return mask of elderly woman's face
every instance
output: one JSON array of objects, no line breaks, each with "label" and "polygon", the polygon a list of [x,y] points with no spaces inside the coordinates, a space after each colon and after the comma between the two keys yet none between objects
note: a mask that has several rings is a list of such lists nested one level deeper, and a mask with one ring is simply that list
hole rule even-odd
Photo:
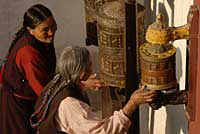
[{"label": "elderly woman's face", "polygon": [[85,69],[85,73],[84,76],[82,80],[87,80],[89,78],[93,71],[92,65],[92,61],[90,57],[90,60],[86,70]]},{"label": "elderly woman's face", "polygon": [[53,42],[55,33],[57,29],[57,25],[53,17],[54,16],[52,16],[48,18],[41,23],[35,28],[34,29],[28,28],[29,31],[31,35],[35,37],[38,40],[45,43],[49,43]]}]

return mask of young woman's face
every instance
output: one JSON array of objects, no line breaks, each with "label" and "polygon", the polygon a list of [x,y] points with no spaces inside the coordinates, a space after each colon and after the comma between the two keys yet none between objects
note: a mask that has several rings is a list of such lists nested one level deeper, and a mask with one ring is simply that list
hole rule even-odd
[{"label": "young woman's face", "polygon": [[55,33],[57,29],[57,25],[53,17],[52,16],[48,18],[41,23],[35,28],[34,29],[28,28],[29,31],[31,35],[35,37],[38,40],[45,43],[49,43],[53,42]]}]

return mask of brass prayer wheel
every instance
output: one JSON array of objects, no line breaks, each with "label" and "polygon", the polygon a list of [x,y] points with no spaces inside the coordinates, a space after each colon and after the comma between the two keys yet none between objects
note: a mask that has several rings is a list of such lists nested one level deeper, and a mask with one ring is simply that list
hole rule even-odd
[{"label": "brass prayer wheel", "polygon": [[147,88],[154,90],[157,90],[168,89],[175,86],[176,84],[175,61],[176,48],[173,46],[169,46],[168,50],[165,52],[160,53],[162,54],[150,53],[152,52],[147,49],[150,47],[150,44],[148,43],[141,45],[140,49],[141,71],[141,79],[143,84],[147,86]]},{"label": "brass prayer wheel", "polygon": [[125,87],[125,68],[124,51],[125,47],[124,40],[124,9],[120,2],[116,1],[112,1],[112,2],[105,3],[100,9],[99,7],[99,17],[97,25],[99,49],[100,77],[101,79],[112,86],[123,87]]},{"label": "brass prayer wheel", "polygon": [[[117,87],[124,88],[126,83],[125,57],[125,44],[124,39],[125,15],[124,0],[85,0],[85,9],[87,34],[86,43],[96,45],[99,47],[99,75],[100,79],[111,86]],[[138,44],[137,48],[139,48],[139,44],[144,44],[144,8],[141,4],[137,4],[137,8],[138,28]],[[138,55],[140,53],[137,53],[137,57]]]},{"label": "brass prayer wheel", "polygon": [[171,39],[171,29],[166,26],[163,22],[163,18],[161,14],[157,15],[157,20],[153,24],[148,27],[146,35],[146,39],[148,42],[143,44],[140,48],[140,52],[141,72],[141,82],[145,85],[146,85],[148,89],[155,90],[164,90],[169,89],[177,85],[176,79],[175,60],[176,49],[173,45],[169,44],[168,44]]}]

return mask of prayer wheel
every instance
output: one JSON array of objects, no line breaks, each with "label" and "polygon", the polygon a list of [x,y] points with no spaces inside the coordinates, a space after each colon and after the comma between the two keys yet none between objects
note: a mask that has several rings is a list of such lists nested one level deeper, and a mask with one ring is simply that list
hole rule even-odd
[{"label": "prayer wheel", "polygon": [[112,86],[121,87],[125,87],[125,62],[124,55],[125,51],[124,36],[124,9],[122,5],[117,1],[112,1],[114,2],[109,2],[104,4],[100,9],[99,7],[99,19],[97,25],[98,40],[99,46],[99,52],[100,78],[107,83],[108,83]]},{"label": "prayer wheel", "polygon": [[176,72],[175,67],[176,69],[175,63],[175,59],[176,49],[173,45],[169,44],[170,39],[171,41],[172,30],[163,23],[163,18],[161,14],[158,14],[156,22],[149,26],[146,33],[146,40],[149,41],[145,43],[140,47],[141,77],[141,82],[145,85],[146,85],[148,89],[155,90],[164,90],[169,89],[177,85],[176,76]]},{"label": "prayer wheel", "polygon": [[[99,75],[100,79],[111,86],[117,87],[124,88],[126,83],[125,56],[126,52],[125,51],[124,32],[125,22],[124,24],[125,18],[124,0],[85,0],[85,6],[86,24],[87,32],[86,44],[91,45],[89,44],[98,45],[99,49]],[[138,27],[138,39],[137,50],[140,44],[144,43],[144,8],[140,3],[137,7]],[[135,64],[139,69],[138,63]],[[137,56],[140,54],[138,52]]]},{"label": "prayer wheel", "polygon": [[166,52],[162,52],[161,54],[150,53],[152,52],[147,49],[150,47],[150,44],[146,43],[147,44],[142,45],[140,49],[141,71],[141,79],[143,84],[147,86],[147,88],[151,89],[156,90],[168,89],[175,86],[176,85],[175,60],[176,48],[173,46],[169,46],[168,50]]}]

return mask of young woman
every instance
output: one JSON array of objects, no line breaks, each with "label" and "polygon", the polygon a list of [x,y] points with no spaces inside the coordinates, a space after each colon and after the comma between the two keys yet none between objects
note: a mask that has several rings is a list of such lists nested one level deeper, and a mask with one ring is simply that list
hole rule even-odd
[{"label": "young woman", "polygon": [[38,5],[34,5],[27,10],[24,15],[23,26],[17,33],[15,38],[12,42],[10,47],[5,66],[2,76],[2,87],[0,90],[0,134],[33,134],[35,130],[31,128],[29,119],[31,114],[34,110],[35,101],[40,94],[44,86],[53,78],[55,70],[56,63],[56,59],[54,46],[53,42],[55,33],[57,29],[57,25],[51,12],[48,8],[40,4],[36,4]]},{"label": "young woman", "polygon": [[41,95],[38,99],[36,105],[34,115],[33,113],[31,117],[31,121],[32,127],[37,128],[37,134],[49,134],[47,133],[56,134],[60,133],[77,134],[123,134],[127,132],[131,123],[129,119],[139,104],[148,103],[153,101],[156,96],[155,91],[143,91],[144,87],[142,87],[138,90],[133,93],[130,99],[126,105],[119,111],[115,111],[113,115],[109,118],[101,120],[91,111],[88,101],[84,94],[84,90],[81,81],[87,81],[92,72],[92,64],[89,53],[87,49],[83,47],[66,47],[63,51],[57,65],[57,73],[54,78],[50,81],[43,91]]}]

